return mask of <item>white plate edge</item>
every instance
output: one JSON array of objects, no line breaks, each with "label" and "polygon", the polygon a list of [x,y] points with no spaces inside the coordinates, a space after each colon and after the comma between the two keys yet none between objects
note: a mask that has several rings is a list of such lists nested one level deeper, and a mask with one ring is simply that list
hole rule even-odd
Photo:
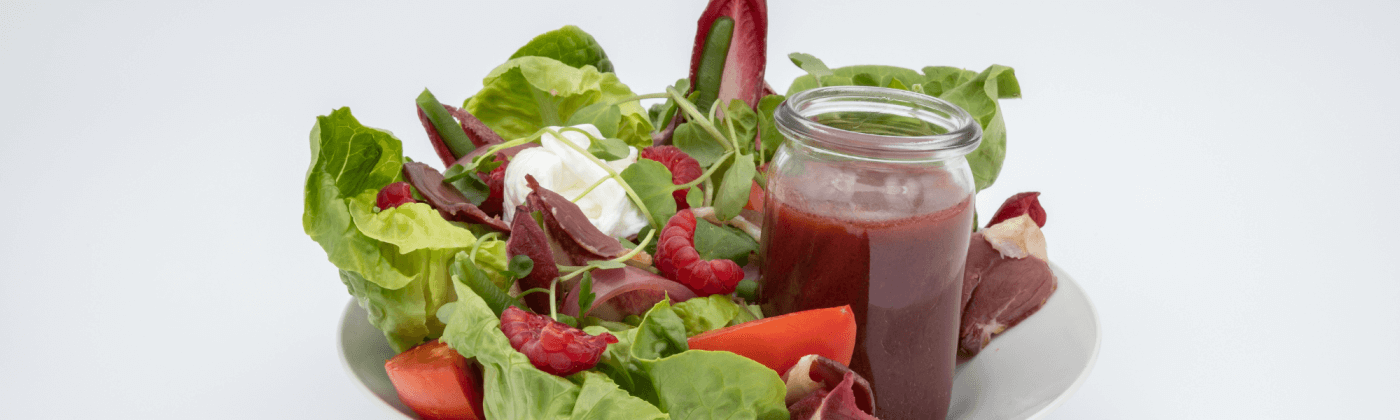
[{"label": "white plate edge", "polygon": [[[1074,283],[1091,314],[1095,324],[1095,344],[1088,361],[1087,366],[1070,386],[1049,404],[1025,420],[1036,420],[1043,419],[1073,396],[1091,374],[1094,369],[1101,347],[1103,332],[1100,319],[1096,309],[1087,292],[1079,281],[1074,280],[1072,276],[1066,276]],[[1060,273],[1068,274],[1068,272],[1054,262],[1049,262],[1053,270]]]}]

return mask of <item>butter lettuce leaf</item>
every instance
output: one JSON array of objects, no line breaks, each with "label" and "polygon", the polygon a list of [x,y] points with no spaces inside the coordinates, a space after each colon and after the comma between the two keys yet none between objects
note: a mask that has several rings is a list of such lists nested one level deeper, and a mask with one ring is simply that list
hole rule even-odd
[{"label": "butter lettuce leaf", "polygon": [[682,420],[739,419],[786,420],[790,416],[784,401],[786,388],[776,372],[748,358],[729,352],[690,350],[655,362],[648,371],[654,379],[661,406],[673,419]]},{"label": "butter lettuce leaf", "polygon": [[562,28],[539,35],[515,52],[510,58],[533,56],[552,58],[572,67],[579,68],[586,66],[592,66],[601,72],[609,73],[614,71],[613,64],[608,58],[603,49],[592,36],[576,26],[567,25]]},{"label": "butter lettuce leaf", "polygon": [[[830,69],[831,75],[822,77],[820,85],[811,74],[798,77],[789,87],[786,96],[790,96],[794,93],[822,86],[871,85],[883,87],[891,87],[892,82],[897,81],[907,87],[924,81],[926,77],[915,70],[892,66],[878,65],[857,65]],[[858,83],[857,76],[866,83]]]},{"label": "butter lettuce leaf", "polygon": [[401,142],[387,132],[363,126],[351,114],[347,107],[318,118],[311,135],[312,162],[307,174],[303,223],[305,232],[327,252],[328,259],[339,269],[342,281],[361,306],[367,309],[369,321],[383,332],[390,345],[399,352],[441,335],[444,325],[433,315],[441,305],[456,299],[445,264],[452,255],[475,244],[476,238],[470,231],[448,222],[426,204],[412,204],[375,212],[375,197],[379,189],[390,183],[400,181],[403,160]]},{"label": "butter lettuce leaf", "polygon": [[583,380],[570,420],[598,420],[631,419],[643,420],[656,419],[667,419],[671,417],[663,413],[655,406],[641,399],[635,397],[623,390],[606,375],[599,373],[587,371],[578,374]]},{"label": "butter lettuce leaf", "polygon": [[978,121],[983,130],[983,138],[980,146],[966,157],[972,170],[978,191],[988,188],[999,175],[1006,153],[1006,129],[1002,113],[997,102],[999,98],[1020,98],[1020,88],[1012,68],[998,65],[993,65],[976,76],[945,91],[937,97],[955,104],[967,111]]},{"label": "butter lettuce leaf", "polygon": [[688,337],[693,336],[709,331],[734,325],[736,320],[743,320],[752,319],[752,315],[745,316],[748,310],[735,303],[726,295],[712,295],[707,297],[691,299],[684,302],[677,303],[672,309],[684,325],[685,333]]},{"label": "butter lettuce leaf", "polygon": [[500,321],[481,298],[461,282],[453,282],[459,299],[438,312],[439,317],[446,318],[447,327],[441,339],[465,357],[474,358],[483,366],[484,394],[483,408],[487,418],[532,419],[593,419],[616,418],[663,419],[667,417],[653,405],[624,392],[606,376],[598,373],[584,372],[574,376],[579,383],[541,371],[533,366],[525,355],[513,349],[500,327]]},{"label": "butter lettuce leaf", "polygon": [[[466,109],[504,138],[511,139],[526,137],[547,126],[564,126],[575,113],[587,106],[598,103],[613,103],[636,95],[612,73],[605,73],[592,66],[576,68],[550,57],[528,56],[512,59],[493,70],[483,81],[483,89],[464,103]],[[650,133],[652,128],[647,112],[636,100],[619,104],[621,116],[615,131],[617,137],[629,145],[641,148],[651,145]]]},{"label": "butter lettuce leaf", "polygon": [[[660,302],[647,312],[639,326],[630,330],[604,354],[600,369],[631,394],[653,403],[673,419],[788,419],[788,414],[784,400],[785,386],[777,373],[747,358],[728,352],[688,350],[686,318],[722,305],[714,305],[702,299],[692,299],[686,309],[678,311],[682,304],[673,307],[666,301]],[[601,331],[600,327],[590,327],[591,332]]]},{"label": "butter lettuce leaf", "polygon": [[811,74],[800,76],[789,87],[787,95],[822,86],[857,85],[871,85],[919,92],[948,101],[966,110],[977,120],[983,131],[983,141],[976,150],[966,156],[975,179],[976,190],[980,191],[992,185],[999,175],[1006,153],[1006,126],[997,100],[1021,97],[1020,86],[1011,67],[992,65],[980,73],[955,67],[937,66],[924,67],[922,72],[893,66],[859,65],[828,70],[831,74],[818,79]]}]

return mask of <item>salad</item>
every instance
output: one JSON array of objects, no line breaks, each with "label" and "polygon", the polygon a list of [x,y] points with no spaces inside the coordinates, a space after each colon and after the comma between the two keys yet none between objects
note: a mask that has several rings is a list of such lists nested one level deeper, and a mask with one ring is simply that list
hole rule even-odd
[{"label": "salad", "polygon": [[[420,161],[405,157],[399,137],[360,123],[346,107],[318,117],[310,135],[311,163],[306,176],[303,222],[306,233],[324,249],[348,289],[397,353],[385,366],[402,400],[423,418],[531,419],[598,418],[658,419],[874,417],[874,397],[866,380],[848,369],[857,326],[849,308],[837,307],[786,314],[763,314],[756,302],[765,167],[784,139],[774,127],[773,110],[786,99],[764,82],[767,6],[754,0],[712,0],[700,18],[689,76],[654,93],[639,94],[619,80],[604,49],[582,29],[569,25],[536,37],[484,77],[482,90],[457,105],[442,102],[426,89],[416,99],[417,112],[436,154]],[[1013,69],[995,65],[979,72],[950,67],[904,68],[872,65],[830,68],[812,55],[795,53],[788,57],[808,74],[793,81],[786,94],[821,86],[858,85],[904,89],[941,98],[967,109],[985,130],[981,146],[968,156],[978,191],[995,182],[1005,153],[1006,132],[997,100],[1020,96]],[[1023,199],[1020,214],[997,214],[1002,220],[1040,211],[1032,226],[1044,225],[1044,209]],[[644,109],[641,100],[661,101]]]}]

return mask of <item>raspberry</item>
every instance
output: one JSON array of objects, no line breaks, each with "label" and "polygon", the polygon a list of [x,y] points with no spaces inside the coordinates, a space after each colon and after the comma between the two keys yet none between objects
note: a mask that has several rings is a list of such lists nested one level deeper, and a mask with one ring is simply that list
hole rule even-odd
[{"label": "raspberry", "polygon": [[567,376],[593,367],[598,363],[608,344],[617,343],[617,338],[609,333],[593,336],[554,320],[544,315],[529,313],[513,306],[504,310],[501,316],[501,329],[510,341],[511,346],[527,356],[533,365],[543,371],[559,376]]},{"label": "raspberry", "polygon": [[376,198],[376,204],[381,210],[385,210],[405,204],[418,202],[413,198],[410,185],[405,182],[396,182],[388,185],[381,189]]},{"label": "raspberry", "polygon": [[725,259],[705,260],[701,259],[694,245],[694,235],[697,221],[690,210],[682,210],[670,219],[661,234],[655,257],[655,264],[665,277],[685,285],[701,296],[732,293],[744,276],[742,269],[733,261]]},{"label": "raspberry", "polygon": [[[704,172],[697,161],[675,146],[652,146],[644,149],[640,152],[639,157],[656,161],[662,163],[672,174],[672,184],[679,185],[690,182],[700,177]],[[687,190],[679,190],[672,193],[679,210],[689,209],[689,205],[685,200]]]}]

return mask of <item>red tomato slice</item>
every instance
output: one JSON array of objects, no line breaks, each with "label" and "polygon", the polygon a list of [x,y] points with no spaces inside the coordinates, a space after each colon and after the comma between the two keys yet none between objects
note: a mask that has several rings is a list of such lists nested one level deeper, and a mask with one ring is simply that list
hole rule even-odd
[{"label": "red tomato slice", "polygon": [[792,367],[803,355],[818,354],[846,365],[850,363],[856,339],[856,325],[853,313],[848,306],[808,310],[764,319],[706,332],[688,339],[689,349],[728,351],[750,358],[782,374]]},{"label": "red tomato slice", "polygon": [[436,340],[412,348],[385,362],[385,369],[401,400],[424,420],[485,420],[482,405],[483,397],[482,378],[479,368],[442,342]]},{"label": "red tomato slice", "polygon": [[764,189],[760,188],[756,182],[752,182],[748,201],[743,208],[745,209],[763,212],[765,203]]}]

